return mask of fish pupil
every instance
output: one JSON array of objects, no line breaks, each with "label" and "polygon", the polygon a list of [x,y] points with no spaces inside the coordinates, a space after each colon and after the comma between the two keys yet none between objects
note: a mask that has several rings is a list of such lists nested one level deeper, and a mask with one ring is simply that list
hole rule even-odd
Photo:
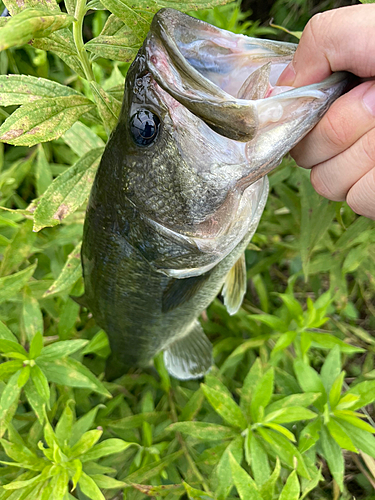
[{"label": "fish pupil", "polygon": [[157,115],[148,110],[144,109],[140,109],[131,117],[130,122],[130,129],[134,140],[138,145],[145,146],[150,144],[156,139],[160,123],[160,120]]}]

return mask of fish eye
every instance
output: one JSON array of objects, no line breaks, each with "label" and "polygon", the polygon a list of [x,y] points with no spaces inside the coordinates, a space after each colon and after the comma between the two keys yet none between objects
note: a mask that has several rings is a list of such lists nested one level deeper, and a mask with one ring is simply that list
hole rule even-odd
[{"label": "fish eye", "polygon": [[145,146],[149,145],[155,140],[157,136],[160,123],[160,119],[157,115],[150,111],[145,109],[140,109],[131,117],[130,122],[130,129],[134,140],[138,145]]}]

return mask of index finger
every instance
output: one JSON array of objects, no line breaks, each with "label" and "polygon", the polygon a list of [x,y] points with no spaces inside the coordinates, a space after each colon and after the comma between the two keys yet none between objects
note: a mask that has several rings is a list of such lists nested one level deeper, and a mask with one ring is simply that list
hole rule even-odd
[{"label": "index finger", "polygon": [[329,11],[316,15],[309,21],[304,30],[292,63],[287,67],[279,78],[278,85],[298,87],[319,82],[335,71],[349,71],[360,77],[375,77],[375,60],[371,55],[375,50],[374,28],[375,24],[375,4],[368,4],[345,7]]}]

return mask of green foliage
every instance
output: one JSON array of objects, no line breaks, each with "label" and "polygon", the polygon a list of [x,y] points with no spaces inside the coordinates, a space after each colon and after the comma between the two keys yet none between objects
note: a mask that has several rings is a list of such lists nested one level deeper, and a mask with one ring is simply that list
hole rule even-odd
[{"label": "green foliage", "polygon": [[[0,120],[0,206],[0,401],[0,499],[117,499],[140,500],[145,498],[282,500],[371,498],[375,470],[374,405],[375,397],[374,340],[375,239],[374,222],[354,215],[347,206],[322,199],[312,190],[307,172],[295,168],[289,159],[270,177],[271,193],[260,227],[246,253],[249,289],[242,310],[230,317],[218,299],[210,307],[201,324],[214,343],[215,366],[201,383],[171,380],[159,355],[155,360],[157,374],[135,371],[110,384],[103,373],[110,351],[107,336],[95,323],[89,311],[69,298],[83,294],[80,251],[85,205],[107,137],[115,125],[121,104],[125,74],[144,37],[154,13],[161,7],[173,6],[185,11],[204,9],[193,14],[219,27],[254,36],[277,33],[240,12],[238,3],[219,6],[224,0],[149,1],[101,0],[65,0],[66,14],[54,0],[3,1],[13,17],[0,23]],[[287,2],[279,0],[279,24],[290,25],[280,17]],[[306,2],[293,3],[295,12],[306,12]]]}]

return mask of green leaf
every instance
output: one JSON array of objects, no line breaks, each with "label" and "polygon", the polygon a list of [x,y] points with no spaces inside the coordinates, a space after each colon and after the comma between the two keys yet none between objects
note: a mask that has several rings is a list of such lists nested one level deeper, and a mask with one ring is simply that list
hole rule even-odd
[{"label": "green leaf", "polygon": [[10,244],[5,249],[0,268],[0,275],[3,276],[8,275],[19,268],[20,265],[29,257],[32,252],[32,249],[36,236],[32,231],[32,220],[27,220],[22,224],[20,225]]},{"label": "green leaf", "polygon": [[311,448],[319,439],[319,435],[322,423],[321,419],[316,419],[308,424],[302,431],[300,435],[298,448],[301,453],[303,453]]},{"label": "green leaf", "polygon": [[62,385],[66,385],[72,387],[79,387],[89,389],[110,398],[111,395],[104,386],[87,368],[77,361],[70,358],[57,359],[53,361],[46,361],[40,357],[37,361],[38,365],[43,371],[49,381]]},{"label": "green leaf", "polygon": [[82,492],[83,493],[91,500],[105,500],[104,496],[101,492],[99,488],[96,484],[92,478],[83,472],[82,473],[78,483]]},{"label": "green leaf", "polygon": [[250,406],[254,391],[254,389],[262,375],[262,367],[261,362],[258,357],[253,364],[251,368],[244,381],[241,393],[240,406],[243,411],[246,415],[250,415]]},{"label": "green leaf", "polygon": [[18,75],[0,75],[0,105],[4,106],[28,104],[39,99],[46,98],[54,98],[58,96],[79,96],[80,94],[72,88],[47,79],[26,75]]},{"label": "green leaf", "polygon": [[30,366],[28,365],[21,369],[20,374],[18,380],[18,386],[21,388],[26,384],[29,379],[30,375]]},{"label": "green leaf", "polygon": [[45,464],[42,460],[37,457],[33,452],[22,443],[13,443],[8,441],[4,439],[1,439],[1,444],[7,456],[16,462],[27,464],[29,464],[31,469],[36,470],[40,470],[40,467],[44,468]]},{"label": "green leaf", "polygon": [[276,483],[279,477],[281,468],[280,465],[280,461],[278,457],[276,457],[276,463],[275,468],[268,480],[262,485],[260,489],[261,495],[263,500],[273,500],[274,496],[274,492]]},{"label": "green leaf", "polygon": [[78,339],[76,340],[71,340],[56,342],[47,346],[42,349],[38,362],[42,362],[44,363],[53,361],[70,355],[76,352],[84,347],[88,344],[88,340],[82,339]]},{"label": "green leaf", "polygon": [[34,273],[37,263],[34,264],[18,272],[6,277],[0,278],[0,303],[6,301],[17,293],[28,281]]},{"label": "green leaf", "polygon": [[112,420],[108,422],[109,427],[116,429],[120,429],[124,430],[142,427],[144,422],[151,424],[156,424],[166,420],[168,413],[161,411],[155,412],[147,412],[129,416],[118,420]]},{"label": "green leaf", "polygon": [[54,476],[50,482],[53,494],[53,500],[64,500],[65,496],[68,492],[69,480],[69,475],[66,469],[62,468],[59,474]]},{"label": "green leaf", "polygon": [[344,460],[341,448],[331,436],[325,426],[322,426],[321,431],[321,436],[320,443],[323,451],[324,457],[326,460],[330,471],[339,486],[341,491],[343,490],[344,464]]},{"label": "green leaf", "polygon": [[231,453],[229,453],[229,459],[233,481],[235,485],[241,500],[262,500],[259,490],[255,482],[244,469],[240,466]]},{"label": "green leaf", "polygon": [[280,495],[279,500],[298,500],[300,495],[300,487],[298,479],[297,472],[293,471],[289,476],[282,490]]},{"label": "green leaf", "polygon": [[[36,183],[36,190],[38,198],[41,197],[53,180],[51,169],[46,157],[43,146],[42,144],[39,144],[37,150],[38,148],[36,167],[35,171]],[[0,94],[0,100],[1,98],[1,92]]]},{"label": "green leaf", "polygon": [[303,310],[301,305],[292,295],[286,294],[278,294],[278,295],[283,302],[287,308],[292,317],[296,320],[300,317],[303,317]]},{"label": "green leaf", "polygon": [[305,462],[301,454],[293,444],[283,435],[270,429],[260,427],[256,430],[273,451],[273,454],[277,457],[279,457],[281,461],[291,468],[294,468],[295,463],[295,459],[297,459],[297,471],[299,475],[308,479],[310,478]]},{"label": "green leaf", "polygon": [[18,383],[22,370],[19,370],[11,376],[6,386],[1,395],[0,402],[0,432],[1,436],[4,430],[3,425],[8,422],[9,418],[13,418],[12,417],[16,409],[15,405],[19,398],[21,392],[21,388]]},{"label": "green leaf", "polygon": [[357,403],[356,403],[350,408],[353,410],[366,406],[371,403],[375,401],[375,380],[370,380],[372,381],[367,381],[359,383],[355,387],[351,387],[350,390],[345,393],[345,397],[350,394],[353,395],[360,396],[360,398]]},{"label": "green leaf", "polygon": [[178,423],[171,424],[168,428],[168,430],[177,431],[192,437],[200,440],[207,441],[222,440],[231,438],[236,437],[238,433],[231,428],[215,424],[204,422],[176,422]]},{"label": "green leaf", "polygon": [[318,346],[322,347],[326,349],[334,349],[337,345],[341,352],[351,354],[349,353],[364,352],[364,349],[353,346],[332,335],[328,334],[309,332],[310,337],[313,342]]},{"label": "green leaf", "polygon": [[43,424],[44,418],[44,410],[45,400],[41,397],[31,379],[29,379],[24,388],[25,395],[29,403],[36,415],[40,423]]},{"label": "green leaf", "polygon": [[[80,458],[83,463],[88,461],[95,460],[99,459],[99,458],[113,454],[120,453],[126,450],[130,446],[134,445],[138,446],[137,443],[127,442],[120,439],[115,438],[111,438],[104,441],[96,445],[90,450],[84,453]],[[78,443],[82,440],[84,435],[79,442],[74,446],[78,448]],[[95,432],[93,431],[87,431],[90,432]]]},{"label": "green leaf", "polygon": [[274,332],[278,332],[282,333],[286,332],[286,331],[288,327],[283,320],[278,317],[274,315],[268,314],[254,314],[246,316],[248,317],[248,318],[253,320],[258,321],[268,326],[274,330]]},{"label": "green leaf", "polygon": [[297,407],[292,407],[282,408],[273,412],[268,414],[263,420],[263,422],[284,423],[294,422],[304,420],[308,420],[317,417],[317,414],[305,408],[296,406]]},{"label": "green leaf", "polygon": [[286,437],[288,439],[293,442],[297,441],[293,433],[284,427],[278,424],[270,422],[264,422],[263,425],[280,433]]},{"label": "green leaf", "polygon": [[262,445],[259,441],[257,437],[253,435],[250,441],[250,447],[251,467],[254,477],[256,483],[259,488],[266,483],[270,479],[271,472],[267,455]]},{"label": "green leaf", "polygon": [[7,353],[12,352],[21,354],[24,359],[27,359],[27,354],[24,348],[17,342],[10,340],[6,340],[0,339],[0,352],[5,353]]},{"label": "green leaf", "polygon": [[260,408],[264,409],[268,404],[271,398],[273,393],[274,383],[274,371],[271,367],[258,381],[254,389],[253,395],[250,407],[251,416],[254,422],[257,422],[261,420],[263,412]]},{"label": "green leaf", "polygon": [[130,34],[130,36],[105,36],[101,35],[92,39],[85,44],[85,48],[97,56],[117,61],[126,62],[132,62],[136,55],[139,49],[139,41]]},{"label": "green leaf", "polygon": [[185,482],[183,482],[184,487],[186,492],[188,495],[189,500],[209,500],[213,498],[210,494],[204,491],[193,488],[188,484]]},{"label": "green leaf", "polygon": [[[142,43],[148,31],[150,22],[150,18],[147,12],[133,10],[131,3],[127,3],[126,0],[101,0],[101,2],[105,7],[122,21],[128,28],[132,30],[133,35],[137,38],[140,43]],[[148,3],[151,7],[152,2]]]},{"label": "green leaf", "polygon": [[340,419],[340,425],[347,433],[356,447],[371,457],[375,458],[375,437],[371,433],[356,426],[355,426],[348,422]]},{"label": "green leaf", "polygon": [[275,358],[274,357],[278,352],[282,352],[283,351],[294,341],[298,334],[298,332],[296,331],[290,331],[281,335],[277,341],[273,349],[272,348],[271,358]]},{"label": "green leaf", "polygon": [[343,370],[337,377],[333,383],[331,389],[329,393],[329,401],[331,409],[334,409],[340,401],[342,388],[345,376],[345,372]]},{"label": "green leaf", "polygon": [[41,199],[34,214],[34,231],[38,231],[44,227],[57,225],[65,218],[85,202],[89,194],[100,159],[104,149],[100,148],[91,151],[83,156],[70,168],[54,180]]},{"label": "green leaf", "polygon": [[90,82],[90,86],[93,94],[94,99],[97,105],[99,113],[103,122],[105,128],[108,134],[114,129],[118,121],[119,116],[121,111],[121,103],[116,99],[109,94],[104,91],[100,85],[95,82]]},{"label": "green leaf", "polygon": [[29,354],[29,359],[33,359],[37,358],[40,354],[43,348],[43,338],[42,334],[38,330],[32,338],[30,345]]},{"label": "green leaf", "polygon": [[49,408],[50,391],[48,381],[45,375],[38,365],[36,365],[31,368],[31,377],[34,384],[40,396],[44,401]]},{"label": "green leaf", "polygon": [[21,46],[27,43],[33,38],[40,38],[45,37],[62,28],[69,26],[73,21],[73,17],[67,14],[61,13],[51,13],[50,11],[40,8],[27,8],[14,16],[8,21],[5,27],[1,29],[0,36],[0,51],[15,46]]},{"label": "green leaf", "polygon": [[193,420],[200,410],[205,400],[205,398],[202,390],[200,388],[194,392],[190,399],[184,406],[179,416],[179,421],[184,421]]},{"label": "green leaf", "polygon": [[107,489],[116,489],[123,488],[128,485],[124,482],[105,475],[99,474],[89,476],[95,481],[96,485],[100,488]]},{"label": "green leaf", "polygon": [[[321,379],[316,371],[311,367],[300,360],[294,360],[294,369],[298,382],[302,389],[306,392],[313,392],[318,393],[319,391],[322,395],[321,400],[326,399],[326,391]],[[318,403],[319,399],[316,403]]]},{"label": "green leaf", "polygon": [[267,406],[266,411],[266,415],[277,410],[285,408],[298,406],[299,407],[307,407],[314,403],[321,395],[320,393],[305,392],[307,393],[293,394],[280,399],[271,404]]},{"label": "green leaf", "polygon": [[82,275],[81,256],[80,254],[82,242],[79,242],[77,245],[69,255],[67,260],[60,274],[49,289],[44,293],[43,297],[48,297],[55,294],[59,293],[62,291],[69,290],[73,285]]},{"label": "green leaf", "polygon": [[184,453],[180,450],[171,454],[160,460],[150,463],[130,474],[126,478],[126,484],[140,483],[148,481],[152,478],[158,475],[162,471],[169,465],[173,463]]},{"label": "green leaf", "polygon": [[[354,426],[371,433],[375,433],[375,427],[364,421],[359,417],[364,417],[364,415],[349,411],[343,410],[334,410],[334,414],[339,420],[343,420],[349,423]],[[355,416],[359,414],[361,416]]]},{"label": "green leaf", "polygon": [[69,443],[72,447],[82,436],[86,432],[93,426],[95,421],[96,415],[99,409],[106,407],[99,404],[93,408],[73,424],[70,437],[70,441]]},{"label": "green leaf", "polygon": [[0,364],[0,380],[2,380],[6,378],[22,368],[24,363],[20,360],[13,360],[11,361],[4,362]]},{"label": "green leaf", "polygon": [[326,425],[330,434],[341,448],[346,449],[355,453],[359,452],[348,435],[334,418],[331,418]]},{"label": "green leaf", "polygon": [[78,122],[74,123],[70,129],[66,131],[62,138],[67,145],[80,157],[92,150],[100,148],[104,148],[105,144],[101,138],[95,134],[95,132],[81,122],[77,121]]},{"label": "green leaf", "polygon": [[240,408],[233,399],[229,397],[226,393],[213,389],[204,384],[201,384],[201,387],[208,401],[214,409],[225,421],[231,425],[238,427],[242,429],[246,428],[247,424],[246,420]]},{"label": "green leaf", "polygon": [[102,435],[104,431],[97,429],[93,429],[95,430],[90,430],[84,433],[77,443],[71,448],[69,458],[74,459],[80,457],[90,450],[95,445]]},{"label": "green leaf", "polygon": [[220,500],[226,500],[232,487],[234,484],[233,478],[231,472],[231,468],[229,458],[232,454],[238,463],[242,461],[243,447],[243,438],[239,436],[231,442],[223,453],[215,470],[215,474],[217,479],[217,487],[215,491],[215,499]]},{"label": "green leaf", "polygon": [[16,343],[18,343],[18,340],[2,321],[0,321],[0,339],[12,341]]},{"label": "green leaf", "polygon": [[39,99],[36,103],[25,104],[19,108],[8,117],[0,127],[0,141],[19,146],[32,146],[41,142],[46,142],[58,138],[76,122],[81,115],[91,110],[95,106],[92,102],[84,96],[78,95],[69,95],[60,97]]},{"label": "green leaf", "polygon": [[99,330],[89,342],[82,352],[84,355],[92,353],[96,353],[98,356],[106,358],[110,355],[110,347],[108,337],[104,330]]},{"label": "green leaf", "polygon": [[[34,297],[29,287],[25,286],[23,293],[22,323],[27,340],[33,344],[36,334],[40,334],[37,341],[41,342],[41,348],[43,345],[43,339],[42,334],[44,330],[43,316],[40,308],[38,300]],[[34,352],[33,354],[30,359],[34,359]]]}]

